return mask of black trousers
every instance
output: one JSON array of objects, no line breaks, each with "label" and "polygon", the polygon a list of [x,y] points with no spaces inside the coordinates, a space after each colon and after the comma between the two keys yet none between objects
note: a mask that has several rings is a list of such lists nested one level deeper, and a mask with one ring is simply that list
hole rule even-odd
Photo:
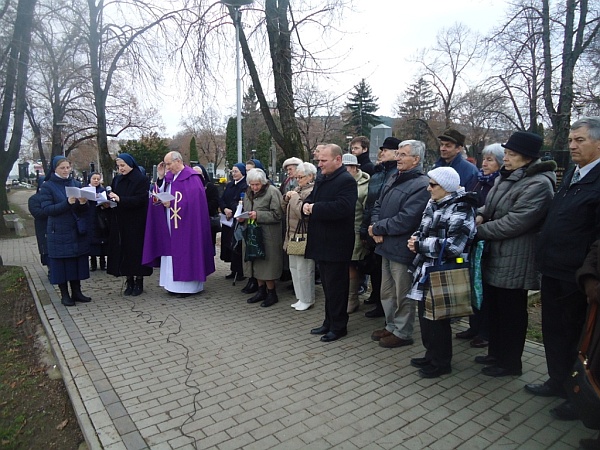
[{"label": "black trousers", "polygon": [[347,310],[349,291],[349,262],[340,262],[318,261],[321,279],[325,297],[325,319],[322,325],[333,332],[342,332],[347,330],[347,325],[349,318]]},{"label": "black trousers", "polygon": [[497,359],[497,366],[510,370],[522,370],[522,365],[521,359],[525,342],[528,322],[527,303],[527,289],[507,289],[497,287],[484,283],[483,288],[484,301],[489,311],[489,345],[488,354]]},{"label": "black trousers", "polygon": [[452,336],[451,323],[450,319],[434,320],[430,320],[423,317],[424,313],[424,301],[418,301],[418,311],[422,343],[426,350],[425,358],[430,361],[432,366],[443,368],[451,368],[452,352]]},{"label": "black trousers", "polygon": [[586,296],[578,288],[575,282],[569,282],[549,277],[543,275],[541,292],[542,306],[542,331],[549,377],[548,385],[561,390],[564,382],[569,375],[576,359],[579,340],[585,321],[587,306]]}]

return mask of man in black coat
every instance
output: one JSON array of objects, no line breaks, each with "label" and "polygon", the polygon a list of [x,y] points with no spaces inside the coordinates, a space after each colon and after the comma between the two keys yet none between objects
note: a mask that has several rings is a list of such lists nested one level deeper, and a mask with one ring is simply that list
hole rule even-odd
[{"label": "man in black coat", "polygon": [[354,246],[354,214],[358,195],[356,182],[342,164],[342,149],[334,144],[328,144],[321,149],[318,156],[321,175],[315,183],[315,187],[303,205],[303,214],[308,216],[308,237],[305,258],[314,259],[319,265],[322,284],[325,296],[325,319],[322,326],[311,330],[311,334],[322,335],[321,341],[326,342],[334,341],[346,335],[348,319],[347,308],[349,289],[349,266]]},{"label": "man in black coat", "polygon": [[[575,274],[582,265],[594,241],[600,238],[600,117],[586,117],[573,123],[569,136],[569,151],[576,166],[565,173],[561,187],[555,195],[537,241],[538,249],[536,257],[542,274],[541,292],[542,310],[542,328],[549,378],[544,384],[526,384],[525,389],[532,394],[546,397],[555,396],[564,398],[566,394],[563,384],[569,375],[577,356],[577,346],[585,319],[587,304],[585,294],[578,289]],[[578,416],[572,404],[567,401],[550,411],[551,416],[561,420],[575,420]]]},{"label": "man in black coat", "polygon": [[357,157],[358,162],[362,171],[368,173],[370,176],[374,174],[375,170],[375,166],[370,159],[369,154],[370,140],[365,136],[358,136],[353,139],[350,143],[350,149],[352,154]]}]

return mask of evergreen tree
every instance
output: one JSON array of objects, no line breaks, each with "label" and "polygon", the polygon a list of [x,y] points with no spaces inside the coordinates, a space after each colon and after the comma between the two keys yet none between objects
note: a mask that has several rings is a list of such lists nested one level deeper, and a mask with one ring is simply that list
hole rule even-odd
[{"label": "evergreen tree", "polygon": [[230,117],[228,120],[226,130],[226,160],[229,168],[233,167],[233,164],[237,163],[237,126],[235,117]]},{"label": "evergreen tree", "polygon": [[401,101],[397,109],[398,114],[401,118],[408,119],[418,119],[429,120],[436,105],[437,101],[435,94],[432,90],[429,82],[420,77],[416,82],[410,85],[405,91],[401,98]]},{"label": "evergreen tree", "polygon": [[151,173],[153,165],[159,164],[170,150],[167,143],[166,139],[161,138],[157,133],[153,132],[146,136],[143,135],[139,140],[128,140],[125,144],[121,145],[120,153],[129,153],[136,161],[138,165],[144,167],[147,173]]},{"label": "evergreen tree", "polygon": [[355,91],[349,95],[346,107],[350,112],[345,122],[344,130],[349,134],[356,136],[360,135],[369,136],[371,128],[382,123],[379,117],[374,114],[378,109],[377,103],[378,98],[373,96],[370,86],[362,79],[360,83],[354,87]]},{"label": "evergreen tree", "polygon": [[192,136],[189,147],[190,163],[193,162],[197,162],[199,161],[197,145],[195,136]]}]

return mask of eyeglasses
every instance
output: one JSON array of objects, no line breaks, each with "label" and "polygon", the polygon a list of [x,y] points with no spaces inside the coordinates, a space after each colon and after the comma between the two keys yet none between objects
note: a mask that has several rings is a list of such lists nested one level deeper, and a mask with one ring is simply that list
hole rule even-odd
[{"label": "eyeglasses", "polygon": [[439,184],[431,182],[429,182],[429,185],[432,189],[438,186],[439,186]]},{"label": "eyeglasses", "polygon": [[295,178],[298,180],[300,180],[307,177],[307,175],[303,175],[301,176],[296,176]]}]

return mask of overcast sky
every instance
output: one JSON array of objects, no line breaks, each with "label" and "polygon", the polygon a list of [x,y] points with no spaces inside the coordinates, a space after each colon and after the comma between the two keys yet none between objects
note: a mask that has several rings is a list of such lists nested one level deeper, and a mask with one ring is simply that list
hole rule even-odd
[{"label": "overcast sky", "polygon": [[[415,79],[420,67],[409,60],[420,49],[432,46],[439,30],[460,22],[483,35],[502,21],[506,5],[506,0],[423,0],[419,2],[410,2],[399,0],[354,0],[355,12],[346,14],[342,27],[348,31],[336,48],[339,55],[349,54],[342,65],[348,68],[347,72],[319,80],[320,87],[341,95],[349,91],[364,77],[379,100],[379,114],[393,116],[396,99]],[[214,99],[193,106],[197,114],[202,107],[210,106],[220,111],[223,116],[235,114],[235,53],[232,49],[230,68],[222,71],[223,85],[216,89]],[[181,106],[187,100],[176,98],[175,94],[170,94],[160,107],[165,122],[167,135],[171,136],[179,130],[183,112]],[[244,76],[242,91],[246,90],[250,83],[249,77]],[[165,89],[171,92],[183,92],[174,85]],[[356,54],[356,64],[352,61]]]}]

